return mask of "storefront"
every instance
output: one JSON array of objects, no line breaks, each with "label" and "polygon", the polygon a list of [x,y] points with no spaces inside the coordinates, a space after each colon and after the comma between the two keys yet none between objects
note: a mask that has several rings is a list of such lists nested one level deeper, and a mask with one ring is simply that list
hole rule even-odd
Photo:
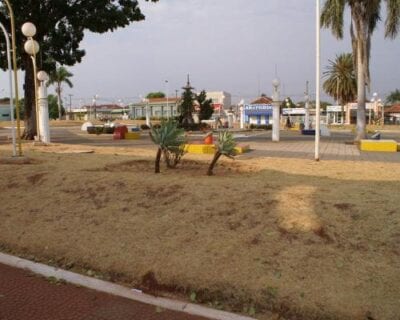
[{"label": "storefront", "polygon": [[272,124],[272,112],[273,106],[270,104],[249,104],[244,106],[244,110],[245,122],[246,124],[265,125]]}]

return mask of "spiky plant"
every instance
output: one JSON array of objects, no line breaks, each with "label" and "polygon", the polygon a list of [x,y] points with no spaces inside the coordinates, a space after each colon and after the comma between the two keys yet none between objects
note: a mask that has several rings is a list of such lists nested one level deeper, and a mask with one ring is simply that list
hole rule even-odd
[{"label": "spiky plant", "polygon": [[183,129],[178,128],[176,121],[171,119],[164,121],[162,121],[159,127],[151,126],[150,136],[152,140],[158,147],[155,163],[155,173],[160,173],[160,165],[161,157],[163,154],[168,167],[172,167],[176,166],[183,154],[183,145],[185,144],[186,140],[185,134]]},{"label": "spiky plant", "polygon": [[227,131],[222,131],[220,132],[219,133],[218,140],[216,144],[216,151],[214,155],[213,159],[209,166],[207,173],[209,176],[213,175],[213,170],[219,158],[223,155],[232,158],[236,155],[236,153],[235,149],[236,143],[234,140],[232,133],[231,133]]}]

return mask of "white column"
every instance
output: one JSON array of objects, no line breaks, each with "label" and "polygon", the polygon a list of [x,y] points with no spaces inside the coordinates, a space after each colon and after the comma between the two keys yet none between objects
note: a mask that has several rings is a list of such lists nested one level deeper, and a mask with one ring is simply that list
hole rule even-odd
[{"label": "white column", "polygon": [[244,111],[244,107],[242,104],[240,107],[240,129],[244,129],[244,120],[245,116]]},{"label": "white column", "polygon": [[151,123],[150,122],[150,110],[149,103],[150,102],[146,101],[146,125],[150,127]]},{"label": "white column", "polygon": [[272,85],[273,83],[273,120],[272,137],[272,141],[276,142],[280,141],[280,116],[279,95],[279,89],[280,83],[278,79],[274,79]]},{"label": "white column", "polygon": [[40,140],[44,143],[50,143],[50,139],[49,118],[48,104],[47,93],[47,88],[43,80],[42,82],[41,80],[40,85],[38,90],[38,94],[39,116]]},{"label": "white column", "polygon": [[316,113],[315,136],[315,160],[319,162],[320,152],[320,0],[316,0]]}]

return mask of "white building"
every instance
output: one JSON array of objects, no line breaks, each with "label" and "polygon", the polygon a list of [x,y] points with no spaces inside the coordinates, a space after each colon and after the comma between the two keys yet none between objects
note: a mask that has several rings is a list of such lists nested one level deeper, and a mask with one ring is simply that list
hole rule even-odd
[{"label": "white building", "polygon": [[224,113],[224,111],[228,111],[231,106],[231,94],[227,92],[223,91],[207,91],[206,94],[206,98],[212,100],[212,102],[214,109],[214,113],[218,114],[220,115]]}]

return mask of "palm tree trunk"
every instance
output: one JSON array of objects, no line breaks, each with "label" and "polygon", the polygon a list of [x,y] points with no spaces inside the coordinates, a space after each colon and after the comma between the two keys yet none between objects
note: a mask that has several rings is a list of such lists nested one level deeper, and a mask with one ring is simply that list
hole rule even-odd
[{"label": "palm tree trunk", "polygon": [[33,75],[33,67],[31,59],[28,54],[24,54],[23,58],[25,69],[25,80],[24,84],[25,88],[24,93],[25,91],[24,98],[24,124],[25,128],[21,138],[28,140],[33,140],[37,132],[36,125],[36,116],[35,97],[35,93]]},{"label": "palm tree trunk", "polygon": [[160,163],[162,152],[161,148],[158,148],[155,162],[155,173],[160,173]]},{"label": "palm tree trunk", "polygon": [[218,160],[222,154],[221,153],[217,151],[214,155],[214,157],[208,169],[207,174],[208,176],[212,176],[213,174],[213,169]]},{"label": "palm tree trunk", "polygon": [[357,47],[357,100],[358,104],[357,109],[357,117],[356,134],[355,141],[358,142],[366,137],[366,109],[365,102],[366,96],[365,69],[365,65],[363,62],[365,58],[363,54],[364,50],[362,40],[358,36]]},{"label": "palm tree trunk", "polygon": [[60,121],[62,117],[61,100],[61,87],[59,83],[57,86],[57,97],[58,107],[59,119]]}]

